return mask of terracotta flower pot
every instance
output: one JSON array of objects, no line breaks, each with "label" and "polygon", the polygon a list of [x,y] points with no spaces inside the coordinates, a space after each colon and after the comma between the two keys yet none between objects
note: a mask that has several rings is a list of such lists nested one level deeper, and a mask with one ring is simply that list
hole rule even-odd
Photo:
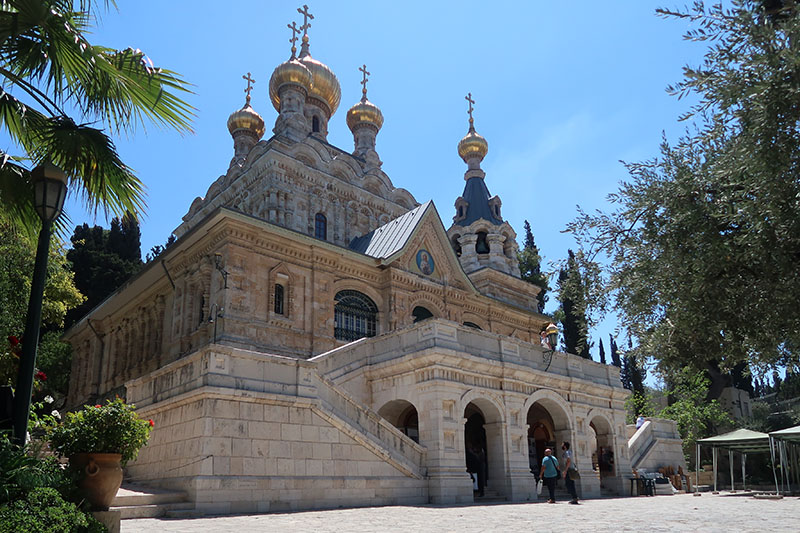
[{"label": "terracotta flower pot", "polygon": [[113,501],[122,482],[123,476],[121,465],[121,454],[109,453],[81,453],[70,456],[70,466],[82,474],[78,486],[94,510],[106,511]]}]

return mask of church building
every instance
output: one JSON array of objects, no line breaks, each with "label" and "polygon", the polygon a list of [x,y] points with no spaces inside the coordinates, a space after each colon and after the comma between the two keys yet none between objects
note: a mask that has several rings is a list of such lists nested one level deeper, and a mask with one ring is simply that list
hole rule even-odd
[{"label": "church building", "polygon": [[[629,392],[621,386],[618,368],[549,349],[541,334],[552,319],[537,312],[538,287],[520,279],[516,233],[503,216],[501,199],[488,191],[491,180],[480,167],[489,145],[476,129],[470,95],[466,136],[452,141],[465,165],[463,191],[454,190],[454,217],[445,224],[433,202],[421,202],[383,173],[378,138],[385,117],[367,97],[367,69],[363,67],[361,97],[344,115],[355,142],[351,149],[328,144],[327,131],[343,96],[335,73],[310,52],[308,9],[302,9],[303,26],[292,25],[292,56],[272,71],[268,95],[277,113],[271,135],[265,139],[265,119],[252,107],[249,90],[244,107],[231,114],[227,125],[234,142],[230,168],[193,201],[175,232],[178,241],[65,333],[74,350],[68,408],[120,395],[156,424],[149,443],[125,471],[131,482],[185,491],[200,512],[239,513],[373,505],[474,502],[482,497],[510,501],[536,501],[535,473],[548,446],[561,458],[561,441],[570,441],[581,476],[578,489],[582,497],[599,496],[602,486],[592,458],[599,448],[613,450],[615,461],[602,490],[624,494],[624,478],[631,470],[624,404]],[[467,468],[467,450],[478,452],[486,472],[485,496],[481,497]]]}]

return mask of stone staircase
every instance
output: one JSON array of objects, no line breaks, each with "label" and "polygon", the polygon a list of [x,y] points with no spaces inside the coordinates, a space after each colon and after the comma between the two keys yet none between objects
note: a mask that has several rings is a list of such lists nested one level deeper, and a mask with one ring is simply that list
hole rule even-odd
[{"label": "stone staircase", "polygon": [[172,518],[195,517],[200,515],[193,503],[187,501],[187,495],[183,492],[158,489],[135,484],[124,483],[118,492],[111,506],[111,510],[121,511],[121,519],[166,517]]}]

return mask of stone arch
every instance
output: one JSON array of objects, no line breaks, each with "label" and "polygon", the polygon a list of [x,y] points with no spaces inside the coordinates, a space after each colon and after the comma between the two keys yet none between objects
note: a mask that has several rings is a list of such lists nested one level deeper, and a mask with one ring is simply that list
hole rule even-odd
[{"label": "stone arch", "polygon": [[416,307],[423,307],[427,309],[432,313],[434,318],[446,317],[446,314],[443,308],[439,303],[435,302],[432,299],[424,297],[418,297],[410,301],[408,308],[413,310]]},{"label": "stone arch", "polygon": [[[464,463],[468,468],[470,463],[478,463],[485,468],[486,486],[500,494],[505,495],[508,483],[507,470],[507,447],[505,425],[505,416],[502,402],[495,398],[493,394],[481,390],[471,389],[461,396],[461,406],[464,419]],[[468,448],[473,456],[468,464]],[[473,457],[478,454],[478,458]]]},{"label": "stone arch", "polygon": [[555,456],[560,459],[561,455],[560,444],[564,441],[573,441],[574,416],[570,407],[563,397],[551,390],[541,389],[533,393],[526,401],[523,408],[528,428],[528,449],[529,463],[533,472],[537,472],[546,447],[552,448]]},{"label": "stone arch", "polygon": [[419,438],[420,432],[418,411],[413,403],[403,399],[390,400],[378,410],[378,414],[384,418],[403,433],[419,444]]},{"label": "stone arch", "polygon": [[592,466],[596,466],[601,488],[612,488],[619,485],[618,472],[616,465],[616,441],[613,429],[614,425],[607,415],[593,408],[588,414],[586,419],[589,420],[589,426],[595,435],[595,441],[590,444],[590,452],[593,457]]},{"label": "stone arch", "polygon": [[413,208],[416,204],[414,197],[406,189],[400,188],[396,188],[391,191],[391,199],[396,203],[409,210]]},{"label": "stone arch", "polygon": [[462,316],[462,322],[470,322],[480,327],[481,330],[485,331],[489,330],[487,321],[475,313],[465,312]]}]

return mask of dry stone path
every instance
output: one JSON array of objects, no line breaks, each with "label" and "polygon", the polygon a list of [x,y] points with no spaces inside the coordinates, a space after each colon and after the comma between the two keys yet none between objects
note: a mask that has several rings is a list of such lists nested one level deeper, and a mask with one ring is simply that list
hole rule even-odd
[{"label": "dry stone path", "polygon": [[800,532],[800,498],[795,497],[778,500],[757,500],[749,496],[706,493],[699,497],[685,495],[587,500],[577,507],[560,501],[556,506],[544,503],[483,505],[450,507],[429,506],[411,507],[403,506],[202,518],[198,519],[140,519],[122,521],[122,533],[156,532],[161,533],[223,533],[287,532],[306,531],[316,533],[385,532],[444,532],[461,533],[562,531],[573,533],[593,531],[606,532],[630,531],[643,532],[793,532]]}]

